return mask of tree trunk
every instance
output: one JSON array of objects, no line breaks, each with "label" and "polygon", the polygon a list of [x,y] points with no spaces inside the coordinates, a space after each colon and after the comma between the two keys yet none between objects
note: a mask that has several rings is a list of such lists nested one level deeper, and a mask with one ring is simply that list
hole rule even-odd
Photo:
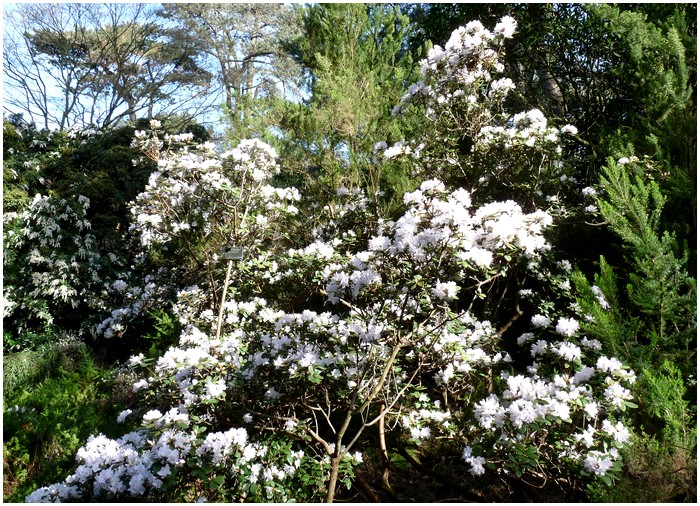
[{"label": "tree trunk", "polygon": [[340,457],[340,453],[337,449],[336,456],[331,458],[331,471],[329,480],[327,488],[327,493],[325,501],[327,503],[333,503],[336,489],[339,472]]},{"label": "tree trunk", "polygon": [[557,81],[547,68],[538,68],[536,71],[540,81],[543,93],[546,98],[549,102],[552,108],[552,110],[556,115],[561,117],[564,113],[563,102],[563,95]]}]

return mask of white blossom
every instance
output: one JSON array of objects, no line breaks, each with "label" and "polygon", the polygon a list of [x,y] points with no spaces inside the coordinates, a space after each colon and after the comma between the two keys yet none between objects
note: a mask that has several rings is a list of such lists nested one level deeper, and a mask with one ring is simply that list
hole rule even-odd
[{"label": "white blossom", "polygon": [[551,323],[550,319],[542,315],[538,314],[539,315],[534,315],[531,319],[531,323],[535,326],[537,327],[544,328],[548,327]]},{"label": "white blossom", "polygon": [[454,281],[444,282],[438,281],[432,291],[433,295],[442,300],[451,300],[456,299],[459,288]]},{"label": "white blossom", "polygon": [[575,319],[571,318],[562,318],[558,320],[556,327],[556,332],[564,336],[570,337],[574,335],[579,329],[579,324]]},{"label": "white blossom", "polygon": [[508,16],[504,16],[494,28],[494,34],[499,35],[505,38],[511,38],[515,32],[517,27],[517,23],[514,18]]},{"label": "white blossom", "polygon": [[564,342],[555,347],[551,349],[558,355],[569,361],[579,360],[581,357],[581,349],[573,343]]},{"label": "white blossom", "polygon": [[584,469],[587,471],[596,475],[603,476],[609,471],[613,464],[613,463],[609,456],[601,453],[602,452],[590,452],[584,462]]}]

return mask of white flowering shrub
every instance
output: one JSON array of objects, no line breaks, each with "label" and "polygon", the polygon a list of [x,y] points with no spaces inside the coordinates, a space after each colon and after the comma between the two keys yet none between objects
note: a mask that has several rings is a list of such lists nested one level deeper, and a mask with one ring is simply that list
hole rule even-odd
[{"label": "white flowering shrub", "polygon": [[586,474],[600,477],[610,485],[613,474],[608,471],[621,471],[620,450],[630,437],[630,432],[621,420],[627,408],[635,406],[630,389],[636,379],[634,374],[617,360],[601,355],[601,342],[584,337],[577,339],[578,325],[575,319],[560,318],[555,328],[540,314],[531,318],[536,331],[523,334],[518,339],[518,344],[530,352],[533,362],[522,372],[502,371],[499,383],[504,388],[500,395],[494,393],[476,403],[473,413],[478,425],[469,429],[475,436],[464,452],[464,459],[471,467],[472,474],[481,476],[485,471],[485,462],[490,469],[509,470],[519,477],[527,470],[544,483],[549,477],[543,470],[572,465]]},{"label": "white flowering shrub", "polygon": [[[264,499],[280,498],[303,459],[311,469],[330,471],[330,481],[342,477],[342,465],[359,464],[368,443],[362,436],[382,421],[414,443],[445,436],[465,443],[463,455],[475,476],[500,463],[518,475],[566,458],[588,472],[604,476],[618,456],[614,444],[623,444],[628,434],[614,414],[625,409],[632,377],[617,361],[601,356],[592,368],[585,352],[595,353],[596,342],[575,343],[577,321],[562,317],[553,325],[550,318],[537,314],[531,321],[537,332],[551,335],[530,345],[536,334],[522,335],[519,343],[530,348],[534,362],[523,375],[510,370],[512,358],[499,347],[499,332],[490,321],[475,317],[481,295],[489,290],[517,258],[531,267],[548,247],[542,233],[552,220],[545,212],[525,214],[511,201],[473,209],[467,191],[448,192],[440,182],[432,179],[405,197],[407,212],[395,222],[384,223],[363,251],[348,256],[330,244],[317,242],[305,249],[287,252],[291,258],[302,254],[324,264],[318,284],[334,311],[289,313],[260,298],[226,302],[224,338],[213,337],[216,319],[212,311],[186,312],[183,308],[200,305],[195,287],[182,291],[178,305],[186,328],[177,345],[153,362],[137,356],[131,362],[146,375],[133,386],[143,400],[142,409],[123,413],[122,419],[137,419],[139,430],[116,441],[101,437],[92,441],[79,456],[80,468],[63,484],[38,491],[31,499],[137,496],[163,489],[165,483],[189,484],[194,490],[197,477],[216,485],[201,493],[206,495],[222,486],[234,497],[250,498],[249,484],[265,481]],[[300,461],[295,467],[281,467],[267,452],[259,435],[271,431],[290,443],[283,448]],[[499,382],[508,388],[479,400],[479,386],[484,376],[503,369]],[[89,449],[95,441],[117,453],[113,460],[89,460]],[[585,422],[585,432],[571,430]],[[518,457],[514,467],[507,455]],[[253,461],[260,451],[265,459]]]},{"label": "white flowering shrub", "polygon": [[6,213],[3,217],[3,268],[3,316],[5,323],[19,333],[35,330],[42,330],[53,325],[56,319],[64,319],[71,314],[81,314],[81,310],[103,310],[102,291],[106,288],[104,260],[96,249],[95,238],[90,231],[91,225],[86,216],[90,201],[81,195],[74,201],[37,194],[27,207],[19,213]]},{"label": "white flowering shrub", "polygon": [[[126,497],[147,500],[154,489],[162,493],[178,487],[183,488],[190,486],[192,496],[184,498],[191,500],[221,494],[220,490],[225,490],[228,498],[233,490],[242,500],[282,502],[288,499],[288,491],[294,488],[291,479],[302,464],[303,452],[295,452],[278,439],[271,444],[248,441],[247,432],[242,428],[210,433],[204,438],[195,437],[199,426],[195,425],[194,430],[185,431],[180,428],[188,425],[188,418],[171,413],[163,414],[154,409],[143,416],[144,425],[151,428],[176,423],[180,429],[170,428],[152,431],[138,430],[113,440],[102,435],[92,436],[76,455],[80,466],[62,483],[40,489],[27,497],[27,502],[68,502],[93,497],[108,499]],[[183,479],[184,470],[188,471],[191,481]]]},{"label": "white flowering shrub", "polygon": [[[296,243],[290,237],[300,195],[292,189],[275,189],[264,182],[277,171],[272,150],[257,141],[243,141],[234,151],[217,154],[207,147],[170,147],[175,140],[139,132],[138,140],[160,167],[134,205],[132,229],[145,253],[143,266],[157,265],[142,294],[123,280],[111,286],[133,300],[131,312],[168,301],[183,328],[179,341],[158,357],[133,356],[129,362],[139,377],[133,387],[140,403],[118,417],[133,430],[119,439],[95,436],[79,451],[77,470],[62,483],[39,489],[26,500],[159,499],[234,501],[333,499],[341,483],[351,487],[355,469],[369,456],[388,453],[390,446],[410,447],[427,459],[436,453],[458,462],[465,476],[485,480],[487,474],[532,482],[567,481],[574,487],[581,476],[610,481],[620,469],[619,449],[630,437],[622,416],[630,406],[635,375],[615,358],[603,355],[600,343],[582,334],[580,320],[589,317],[568,298],[570,263],[563,259],[557,267],[546,234],[556,225],[550,212],[525,208],[513,200],[474,199],[475,191],[448,185],[435,176],[403,196],[404,210],[395,220],[373,215],[363,192],[339,189],[336,201],[318,209],[319,216]],[[490,151],[496,145],[557,151],[559,137],[536,112],[510,119],[515,137],[493,129],[500,119],[489,112],[508,90],[507,82],[492,83],[501,39],[513,33],[514,23],[506,17],[491,34],[475,22],[456,32],[445,50],[434,48],[424,66],[426,84],[410,92],[401,109],[419,95],[429,102],[439,132],[451,99],[467,110],[462,131],[473,128],[473,139]],[[233,286],[220,309],[215,296],[221,274],[218,250],[230,237],[250,252],[235,268]],[[471,90],[467,97],[439,95],[450,86]],[[119,324],[120,313],[100,326],[105,335]],[[445,161],[434,157],[432,170],[441,176]],[[404,152],[420,146],[409,141]]]},{"label": "white flowering shrub", "polygon": [[512,37],[516,29],[515,19],[505,16],[491,32],[478,21],[473,21],[453,32],[445,47],[435,45],[421,63],[422,80],[410,86],[394,110],[393,115],[417,114],[426,116],[429,126],[420,137],[393,144],[379,143],[375,148],[377,159],[390,159],[401,155],[419,176],[426,178],[438,173],[445,182],[473,189],[475,200],[480,203],[495,199],[511,198],[524,205],[547,206],[557,201],[558,194],[572,182],[562,161],[561,137],[578,133],[574,126],[568,125],[558,128],[550,125],[540,109],[512,112],[508,105],[509,96],[515,87],[511,79],[505,76],[505,67],[501,61],[505,39]]},{"label": "white flowering shrub", "polygon": [[152,173],[144,191],[137,196],[131,207],[132,223],[129,231],[135,239],[135,248],[142,254],[136,272],[145,272],[145,283],[133,274],[111,286],[111,294],[122,303],[98,328],[98,334],[108,337],[118,336],[125,330],[129,321],[143,315],[148,309],[172,303],[178,290],[195,284],[206,293],[205,302],[212,311],[218,303],[222,287],[214,281],[225,262],[220,257],[228,246],[244,247],[247,255],[256,255],[263,247],[271,251],[289,242],[284,236],[292,232],[291,220],[298,212],[299,192],[294,188],[276,188],[267,183],[279,170],[274,149],[258,140],[242,140],[235,149],[219,154],[214,152],[214,144],[194,145],[190,134],[160,136],[157,123],[151,132],[137,131],[134,143],[147,157],[158,160],[158,169]]},{"label": "white flowering shrub", "polygon": [[[301,440],[310,439],[311,449],[306,452],[317,457],[317,467],[328,465],[337,480],[342,462],[359,461],[354,445],[365,428],[378,424],[381,405],[386,407],[385,417],[402,421],[405,431],[413,435],[422,419],[409,423],[418,414],[403,405],[410,387],[420,385],[426,374],[445,385],[461,380],[462,388],[472,380],[474,370],[502,360],[502,353],[493,353],[497,334],[488,322],[480,322],[467,310],[455,312],[449,306],[457,298],[458,282],[474,279],[468,295],[474,300],[491,283],[481,277],[498,277],[507,253],[533,255],[547,247],[541,233],[551,220],[545,212],[526,215],[512,202],[472,211],[469,195],[460,190],[449,194],[439,181],[428,181],[416,192],[406,196],[408,212],[394,223],[388,221],[368,244],[369,248],[348,258],[329,245],[317,242],[309,248],[288,254],[315,256],[324,263],[321,288],[338,312],[285,313],[259,298],[246,302],[229,301],[225,309],[227,332],[221,341],[211,337],[215,320],[210,310],[190,319],[178,345],[146,368],[150,375],[133,385],[151,409],[142,414],[142,429],[189,428],[196,421],[205,430],[185,431],[192,444],[181,447],[200,456],[207,453],[200,445],[216,438],[221,424],[246,423],[246,414],[257,427],[288,433]],[[129,485],[134,477],[115,468],[122,458],[86,478],[98,480],[104,474],[114,482],[111,486],[96,485],[95,494],[141,494],[145,483],[157,488],[160,483],[151,466],[183,464],[185,457],[164,463],[155,460],[133,488]],[[348,421],[357,417],[365,421],[358,433],[346,434],[347,424],[327,416],[320,422],[317,412],[343,414]],[[182,300],[197,300],[194,288],[182,293]],[[433,415],[443,422],[451,417],[443,408]],[[68,497],[82,497],[84,488],[80,487]],[[108,442],[121,448],[125,441]],[[328,430],[337,435],[329,439]],[[134,464],[127,469],[142,469]]]}]

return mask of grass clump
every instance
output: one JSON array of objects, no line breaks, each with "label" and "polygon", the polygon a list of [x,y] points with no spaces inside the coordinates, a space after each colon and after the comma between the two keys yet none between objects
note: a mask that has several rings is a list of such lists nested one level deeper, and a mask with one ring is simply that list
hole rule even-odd
[{"label": "grass clump", "polygon": [[3,355],[3,386],[4,396],[15,394],[19,389],[23,389],[47,376],[54,375],[59,369],[74,370],[81,361],[85,352],[85,343],[73,337],[67,337],[50,344],[46,344],[33,349],[27,349],[14,353]]}]

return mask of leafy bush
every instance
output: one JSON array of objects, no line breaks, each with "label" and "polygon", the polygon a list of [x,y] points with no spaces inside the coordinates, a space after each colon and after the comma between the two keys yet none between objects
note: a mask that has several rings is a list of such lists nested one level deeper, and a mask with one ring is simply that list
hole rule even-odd
[{"label": "leafy bush", "polygon": [[[148,121],[139,120],[135,126],[126,126],[102,132],[91,129],[67,132],[40,132],[17,117],[12,117],[2,125],[8,141],[4,146],[4,211],[3,215],[4,273],[3,281],[5,349],[14,351],[39,346],[37,339],[67,330],[88,334],[94,331],[94,318],[104,319],[103,312],[110,308],[109,291],[114,281],[127,278],[134,259],[131,241],[123,240],[130,218],[128,205],[144,187],[157,164],[148,158],[135,165],[132,160],[140,153],[131,145],[136,127],[148,125]],[[206,132],[192,124],[188,129],[197,133],[197,139],[207,139]]]},{"label": "leafy bush", "polygon": [[90,201],[80,195],[76,201],[60,200],[38,194],[22,213],[6,213],[3,217],[5,227],[3,233],[5,252],[4,258],[3,315],[9,329],[16,335],[29,331],[48,333],[53,325],[76,329],[80,329],[80,318],[88,312],[102,309],[101,291],[107,286],[104,264],[105,260],[97,250],[94,236],[89,232],[91,225],[86,216]]},{"label": "leafy bush", "polygon": [[[610,228],[621,237],[628,257],[624,278],[620,279],[602,256],[599,274],[594,274],[594,284],[590,285],[582,273],[576,272],[572,279],[579,293],[578,303],[592,318],[584,324],[584,330],[599,339],[606,351],[623,357],[638,370],[642,371],[642,381],[635,387],[642,408],[635,416],[640,432],[633,439],[633,447],[622,453],[630,458],[617,491],[593,488],[593,496],[606,500],[664,501],[696,497],[696,422],[693,418],[696,400],[685,386],[695,383],[696,357],[696,281],[687,273],[689,250],[680,248],[674,236],[660,229],[660,220],[665,200],[654,180],[644,181],[642,174],[652,174],[654,166],[648,161],[625,157],[618,161],[610,160],[601,177],[601,192],[597,198],[601,213]],[[662,363],[657,363],[660,356],[666,357]]]}]

